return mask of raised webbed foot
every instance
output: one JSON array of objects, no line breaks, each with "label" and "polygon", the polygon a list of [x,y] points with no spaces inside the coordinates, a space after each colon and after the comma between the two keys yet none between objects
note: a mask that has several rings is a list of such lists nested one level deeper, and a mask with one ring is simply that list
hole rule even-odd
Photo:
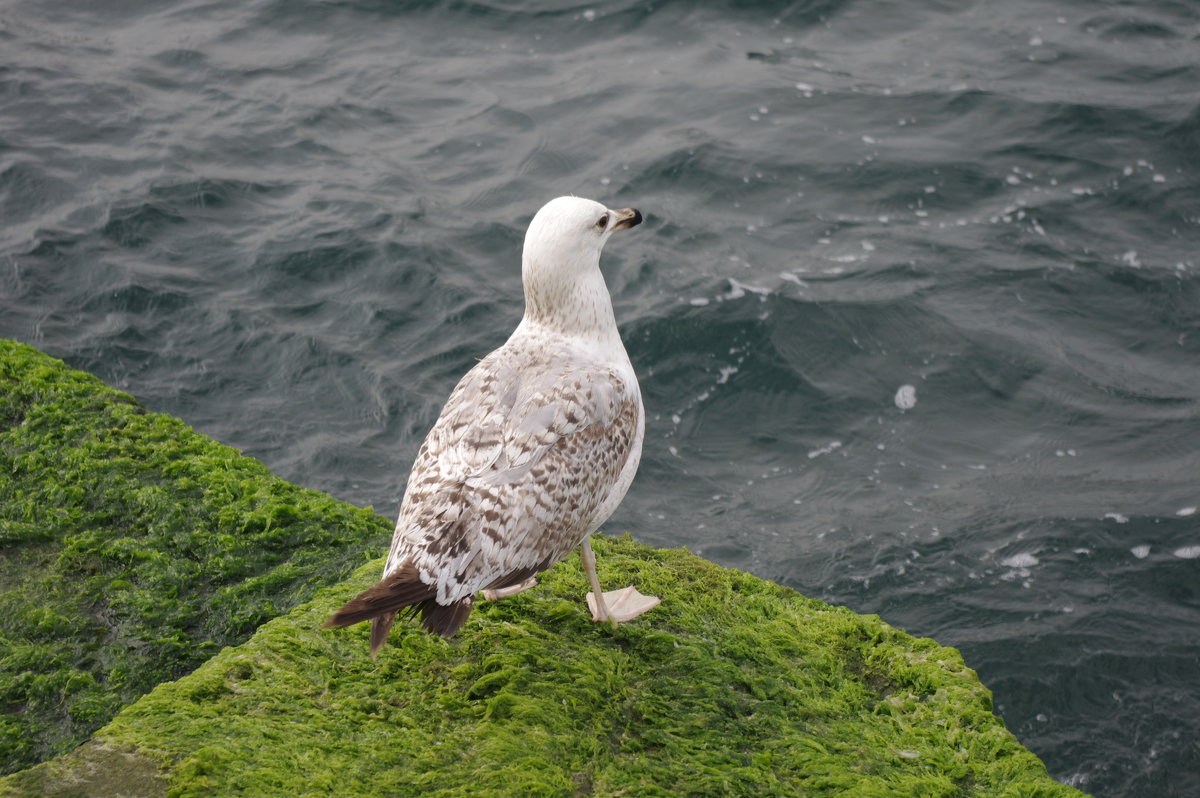
[{"label": "raised webbed foot", "polygon": [[518,584],[496,589],[486,589],[482,591],[483,597],[487,600],[493,602],[505,597],[511,596],[536,586],[539,583],[535,577],[531,578]]}]

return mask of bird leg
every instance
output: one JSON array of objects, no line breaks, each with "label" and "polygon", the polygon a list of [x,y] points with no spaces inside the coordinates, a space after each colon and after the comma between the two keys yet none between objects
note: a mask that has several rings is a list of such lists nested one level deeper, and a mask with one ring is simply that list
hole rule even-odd
[{"label": "bird leg", "polygon": [[596,562],[594,553],[590,545],[590,537],[585,537],[580,547],[580,557],[593,591],[587,595],[589,606],[593,614],[593,622],[609,621],[614,631],[618,628],[618,621],[609,614],[600,585],[596,568]]},{"label": "bird leg", "polygon": [[531,577],[523,582],[497,589],[486,589],[482,591],[483,596],[486,600],[494,602],[505,597],[511,596],[536,586],[539,583],[535,577]]},{"label": "bird leg", "polygon": [[628,621],[643,614],[659,604],[661,600],[657,597],[643,595],[632,586],[602,593],[597,573],[595,555],[590,545],[590,538],[585,538],[580,547],[580,557],[593,591],[587,594],[587,601],[592,612],[594,622],[608,621],[616,631],[619,621]]}]

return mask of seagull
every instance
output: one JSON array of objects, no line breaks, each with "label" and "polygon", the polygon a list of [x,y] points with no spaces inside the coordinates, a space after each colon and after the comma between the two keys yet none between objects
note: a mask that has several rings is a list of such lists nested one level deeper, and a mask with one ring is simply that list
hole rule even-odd
[{"label": "seagull", "polygon": [[481,360],[460,380],[421,447],[411,471],[381,581],[342,606],[324,625],[339,628],[371,620],[370,656],[377,657],[399,612],[420,616],[424,629],[449,638],[468,620],[478,593],[493,601],[536,585],[535,576],[578,550],[592,590],[587,597],[594,621],[616,625],[651,610],[660,600],[630,588],[602,592],[589,537],[610,517],[628,491],[640,461],[645,419],[638,381],[618,331],[608,289],[599,268],[600,251],[613,233],[639,225],[644,217],[637,209],[610,210],[599,202],[571,196],[552,199],[533,218],[525,236],[521,266],[526,312],[505,344]]}]

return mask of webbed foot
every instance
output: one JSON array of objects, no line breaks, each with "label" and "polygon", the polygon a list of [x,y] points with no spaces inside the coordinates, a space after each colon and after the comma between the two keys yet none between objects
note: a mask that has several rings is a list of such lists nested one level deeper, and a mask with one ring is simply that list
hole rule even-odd
[{"label": "webbed foot", "polygon": [[[587,593],[587,601],[595,622],[624,622],[642,615],[660,604],[662,600],[658,597],[641,594],[633,585],[624,588],[602,593],[603,607],[598,606],[594,592]],[[603,611],[607,609],[607,618]]]},{"label": "webbed foot", "polygon": [[486,589],[482,591],[483,597],[487,600],[493,602],[505,597],[511,596],[536,586],[538,582],[534,576],[527,580],[518,584],[496,589]]}]

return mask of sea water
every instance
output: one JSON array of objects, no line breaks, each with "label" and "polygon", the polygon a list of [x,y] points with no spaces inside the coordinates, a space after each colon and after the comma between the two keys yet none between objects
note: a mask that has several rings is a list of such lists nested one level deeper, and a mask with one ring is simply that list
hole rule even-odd
[{"label": "sea water", "polygon": [[641,380],[649,419],[641,474],[608,528],[659,546],[680,546],[957,647],[994,693],[998,713],[1058,778],[1099,796],[1200,795],[1200,515],[1200,57],[1200,9],[1190,3],[804,1],[800,3],[570,2],[54,2],[11,0],[0,5],[0,334],[32,343],[261,460],[283,477],[394,516],[414,453],[458,377],[505,338],[521,316],[520,251],[525,224],[545,200],[568,192],[642,210],[647,222],[610,240],[603,262],[622,332]]}]

